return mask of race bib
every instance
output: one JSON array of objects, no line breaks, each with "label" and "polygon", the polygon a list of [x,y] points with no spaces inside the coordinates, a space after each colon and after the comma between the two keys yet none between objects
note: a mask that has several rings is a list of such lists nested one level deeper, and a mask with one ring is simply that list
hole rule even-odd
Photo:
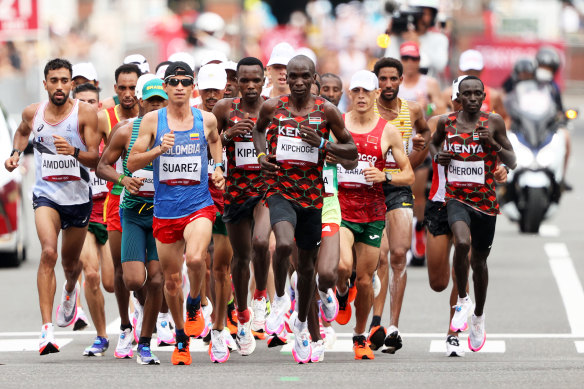
[{"label": "race bib", "polygon": [[327,197],[333,196],[335,194],[334,177],[334,171],[331,169],[325,169],[324,168],[323,173],[324,190],[325,190],[324,196]]},{"label": "race bib", "polygon": [[278,140],[276,154],[276,160],[279,162],[285,162],[294,165],[306,166],[309,165],[318,165],[318,148],[310,145],[300,139],[287,136],[279,135]]},{"label": "race bib", "polygon": [[[388,150],[384,167],[384,172],[398,173],[401,171],[394,158],[392,153],[392,149]],[[403,140],[404,148],[404,150],[408,150],[408,145],[409,143],[411,147],[411,138],[407,139],[409,140]],[[407,155],[409,155],[409,152],[407,152]]]},{"label": "race bib", "polygon": [[80,166],[79,161],[72,156],[69,156],[57,154],[52,154],[42,153],[42,167],[41,171],[43,180],[56,182],[65,181],[75,181],[80,180]]},{"label": "race bib", "polygon": [[369,167],[369,161],[358,161],[358,164],[356,168],[352,170],[348,170],[338,164],[337,171],[337,179],[340,187],[349,188],[357,188],[365,186],[370,186],[374,183],[370,182],[366,182],[363,170]]},{"label": "race bib", "polygon": [[259,170],[260,166],[257,160],[257,154],[253,142],[235,142],[235,163],[236,167],[247,170]]},{"label": "race bib", "polygon": [[155,187],[154,189],[153,175],[153,171],[144,169],[140,169],[132,173],[132,177],[143,178],[143,184],[140,188],[137,195],[143,197],[154,197]]},{"label": "race bib", "polygon": [[[209,158],[208,161],[208,176],[211,177],[211,176],[215,170],[215,162],[213,158]],[[226,170],[227,164],[226,150],[227,149],[223,148],[222,157],[223,167],[224,165],[225,169],[223,172],[223,176],[226,177],[227,175],[227,168]]]},{"label": "race bib", "polygon": [[94,170],[89,170],[90,179],[90,183],[92,190],[92,199],[100,199],[106,197],[108,191],[107,185],[107,181],[97,177]]},{"label": "race bib", "polygon": [[161,155],[159,163],[159,181],[167,185],[196,185],[200,183],[201,177],[201,156],[170,157]]},{"label": "race bib", "polygon": [[115,166],[116,171],[120,174],[124,174],[123,163],[121,157],[116,161]]},{"label": "race bib", "polygon": [[447,181],[455,187],[474,187],[484,185],[485,181],[484,161],[469,161],[451,160],[447,168]]}]

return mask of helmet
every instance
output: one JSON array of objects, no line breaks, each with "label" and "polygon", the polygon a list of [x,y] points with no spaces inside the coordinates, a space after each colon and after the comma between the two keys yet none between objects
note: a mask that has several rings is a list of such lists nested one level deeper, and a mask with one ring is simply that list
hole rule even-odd
[{"label": "helmet", "polygon": [[432,8],[437,13],[439,9],[440,0],[412,0],[407,3],[411,7],[419,7]]},{"label": "helmet", "polygon": [[536,55],[537,66],[543,66],[548,67],[552,69],[553,73],[556,73],[560,66],[561,60],[557,50],[554,47],[544,46],[539,49]]},{"label": "helmet", "polygon": [[195,22],[195,29],[203,31],[213,34],[221,33],[225,27],[225,22],[223,18],[219,15],[215,13],[211,12],[205,12],[201,13]]},{"label": "helmet", "polygon": [[535,74],[536,68],[537,67],[536,63],[533,59],[529,58],[522,58],[518,60],[514,63],[513,70],[513,76],[516,78],[519,73],[524,73],[522,72],[533,74]]}]

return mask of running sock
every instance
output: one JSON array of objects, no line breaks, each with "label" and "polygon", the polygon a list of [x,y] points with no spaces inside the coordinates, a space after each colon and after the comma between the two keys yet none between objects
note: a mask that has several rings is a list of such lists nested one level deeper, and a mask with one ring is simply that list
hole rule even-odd
[{"label": "running sock", "polygon": [[277,293],[274,297],[274,304],[277,303],[281,302],[285,300],[286,300],[285,295],[281,296],[278,296]]},{"label": "running sock", "polygon": [[463,298],[458,297],[457,300],[457,305],[461,305],[467,302],[468,302],[469,298],[469,296],[468,295]]},{"label": "running sock", "polygon": [[255,290],[254,294],[253,299],[257,300],[261,300],[261,298],[266,298],[267,300],[267,291],[266,289],[262,290],[256,289]]},{"label": "running sock", "polygon": [[185,342],[188,341],[188,336],[185,334],[184,329],[176,329],[176,341],[177,343],[181,342]]},{"label": "running sock", "polygon": [[130,330],[134,327],[129,323],[127,324],[122,324],[120,325],[120,329],[121,331],[125,331],[126,329],[130,329]]},{"label": "running sock", "polygon": [[320,299],[320,301],[327,301],[327,292],[324,292],[320,290],[318,290],[319,295]]},{"label": "running sock", "polygon": [[191,306],[193,306],[198,309],[200,306],[201,301],[201,297],[200,294],[195,298],[193,299],[189,294],[187,298],[187,304]]},{"label": "running sock", "polygon": [[381,324],[381,316],[374,315],[371,322],[370,327],[370,328],[374,327],[382,325]]},{"label": "running sock", "polygon": [[366,339],[368,334],[366,333],[361,333],[363,334],[356,333],[354,330],[353,333],[353,337],[362,336],[364,336]]},{"label": "running sock", "polygon": [[138,343],[148,347],[150,347],[151,337],[144,337],[140,336],[139,341]]},{"label": "running sock", "polygon": [[227,310],[230,311],[235,309],[235,305],[233,297],[230,302],[227,305]]},{"label": "running sock", "polygon": [[307,328],[307,321],[301,321],[300,319],[296,319],[295,324],[294,322],[294,327],[299,330],[304,330],[302,329]]},{"label": "running sock", "polygon": [[250,314],[248,309],[243,310],[245,311],[240,311],[238,308],[237,312],[237,316],[239,323],[247,323],[250,319]]}]

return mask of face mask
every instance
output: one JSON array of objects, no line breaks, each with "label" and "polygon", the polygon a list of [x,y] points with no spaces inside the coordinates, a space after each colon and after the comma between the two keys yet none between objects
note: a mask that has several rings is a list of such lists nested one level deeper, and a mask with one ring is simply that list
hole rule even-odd
[{"label": "face mask", "polygon": [[537,68],[536,73],[536,79],[541,82],[549,82],[553,80],[553,74],[550,70],[542,68]]}]

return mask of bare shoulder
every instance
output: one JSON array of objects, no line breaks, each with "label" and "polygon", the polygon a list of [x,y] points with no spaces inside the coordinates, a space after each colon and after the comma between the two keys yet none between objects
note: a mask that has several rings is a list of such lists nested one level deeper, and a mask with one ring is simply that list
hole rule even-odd
[{"label": "bare shoulder", "polygon": [[493,124],[497,126],[503,126],[504,129],[505,123],[502,117],[497,113],[491,112],[490,114],[489,112],[489,117],[488,119],[490,124]]},{"label": "bare shoulder", "polygon": [[323,109],[328,119],[329,115],[332,115],[341,117],[342,115],[337,106],[328,101],[323,98],[322,99],[324,100],[324,104]]},{"label": "bare shoulder", "polygon": [[85,102],[79,100],[78,102],[79,106],[79,114],[85,116],[89,116],[94,117],[92,116],[97,116],[98,112],[96,108],[92,105]]},{"label": "bare shoulder", "polygon": [[158,110],[157,110],[149,112],[145,115],[144,116],[141,122],[140,127],[142,128],[146,126],[156,125],[158,121]]},{"label": "bare shoulder", "polygon": [[39,108],[41,103],[34,103],[29,105],[23,110],[22,115],[22,120],[32,125],[32,122],[36,113]]},{"label": "bare shoulder", "polygon": [[201,110],[202,117],[203,119],[203,123],[206,125],[213,125],[213,123],[217,124],[217,119],[213,113]]},{"label": "bare shoulder", "polygon": [[407,100],[408,107],[411,113],[412,118],[413,117],[417,117],[420,115],[422,115],[422,109],[419,103],[418,103],[414,101]]}]

